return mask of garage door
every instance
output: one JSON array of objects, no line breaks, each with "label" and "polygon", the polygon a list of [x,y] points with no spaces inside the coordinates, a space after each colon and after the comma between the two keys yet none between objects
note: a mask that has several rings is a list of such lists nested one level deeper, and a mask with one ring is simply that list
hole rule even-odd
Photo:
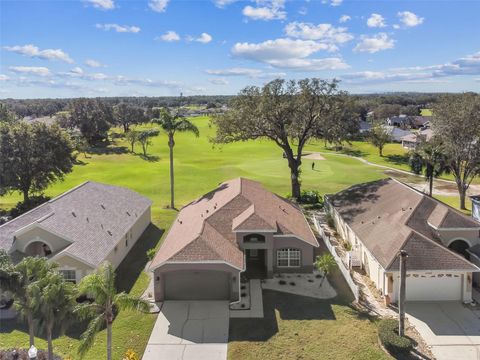
[{"label": "garage door", "polygon": [[175,272],[167,273],[165,277],[165,300],[226,300],[230,299],[230,273],[219,271],[179,271]]},{"label": "garage door", "polygon": [[406,295],[407,301],[447,301],[462,300],[462,277],[458,274],[449,274],[449,277],[445,274],[441,277],[436,276],[432,277],[428,274],[424,275],[419,275],[415,277],[411,275],[407,277],[406,286]]}]

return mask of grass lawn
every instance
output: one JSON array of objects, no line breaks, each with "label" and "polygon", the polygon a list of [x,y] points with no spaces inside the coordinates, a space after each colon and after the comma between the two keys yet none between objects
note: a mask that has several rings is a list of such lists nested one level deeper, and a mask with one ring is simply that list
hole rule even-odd
[{"label": "grass lawn", "polygon": [[[297,344],[295,357],[307,358],[314,353],[317,359],[338,358],[381,359],[383,355],[376,345],[376,326],[371,320],[362,318],[340,298],[329,302],[300,300],[289,307],[291,299],[286,296],[267,295],[269,321],[279,329],[264,342],[245,340],[240,327],[231,334],[234,339],[230,347],[229,356],[234,359],[263,358],[268,359],[293,358],[288,349],[290,345]],[[148,283],[148,276],[142,271],[146,263],[145,250],[160,246],[162,234],[167,230],[176,215],[176,211],[165,208],[169,201],[168,148],[165,133],[152,140],[147,160],[137,154],[130,154],[123,139],[117,137],[114,144],[87,156],[79,156],[80,163],[64,180],[51,186],[45,193],[50,196],[55,196],[87,180],[91,180],[128,187],[148,197],[153,201],[152,212],[153,224],[117,271],[121,289],[137,295],[142,294]],[[281,150],[270,141],[252,141],[213,148],[208,139],[214,132],[207,117],[193,119],[200,130],[201,136],[197,138],[190,134],[177,134],[176,139],[175,156],[176,204],[178,208],[217,186],[220,182],[240,176],[251,178],[262,182],[269,189],[281,195],[290,194],[289,171]],[[317,161],[314,172],[310,167],[311,160],[305,161],[302,176],[303,189],[314,189],[323,194],[336,192],[353,184],[384,178],[383,169],[367,165],[355,159],[326,153],[325,160]],[[114,358],[118,360],[129,347],[142,355],[156,317],[122,310],[115,321],[113,327]],[[0,348],[7,348],[15,346],[28,347],[28,337],[24,326],[14,323],[2,323],[0,337]],[[56,338],[54,342],[55,350],[59,355],[76,357],[80,327],[76,325],[67,335]],[[84,359],[95,360],[105,358],[105,347],[106,335],[101,332],[93,348]],[[0,197],[0,208],[10,208],[21,199],[19,194]],[[355,143],[354,148],[365,153],[368,160],[375,159],[375,153],[367,143]],[[385,150],[386,155],[402,154],[396,145],[389,145]],[[308,145],[307,151],[322,151],[323,144]],[[44,339],[38,339],[37,345],[42,348],[47,347]],[[252,322],[245,332],[254,330]]]},{"label": "grass lawn", "polygon": [[431,109],[421,109],[420,114],[422,116],[432,116],[433,114]]}]

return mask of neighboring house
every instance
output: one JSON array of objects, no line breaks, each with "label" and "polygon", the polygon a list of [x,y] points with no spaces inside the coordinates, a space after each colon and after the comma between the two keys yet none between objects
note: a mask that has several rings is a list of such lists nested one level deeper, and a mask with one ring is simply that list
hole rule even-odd
[{"label": "neighboring house", "polygon": [[372,128],[372,124],[370,122],[366,121],[360,121],[359,124],[359,131],[361,134],[364,133],[368,133]]},{"label": "neighboring house", "polygon": [[472,206],[472,216],[475,220],[480,221],[480,195],[475,195],[477,196],[471,196]]},{"label": "neighboring house", "polygon": [[425,127],[429,125],[430,121],[433,118],[430,116],[410,116],[410,123],[412,127],[417,129]]},{"label": "neighboring house", "polygon": [[239,300],[240,284],[240,277],[255,278],[272,277],[274,273],[293,272],[313,272],[314,248],[319,245],[300,208],[291,202],[268,191],[260,183],[242,178],[238,178],[220,184],[218,188],[194,201],[182,208],[167,235],[151,266],[154,276],[154,291],[156,301],[193,299],[198,300],[206,300],[221,299],[233,301]]},{"label": "neighboring house", "polygon": [[401,143],[402,141],[402,137],[412,134],[412,132],[408,130],[404,130],[394,126],[384,125],[383,126],[385,130],[390,136],[393,142],[397,142]]},{"label": "neighboring house", "polygon": [[338,233],[352,245],[352,256],[360,261],[365,271],[387,301],[398,302],[399,264],[398,255],[400,250],[406,250],[408,254],[407,264],[406,299],[410,301],[438,301],[457,300],[468,302],[472,301],[472,275],[480,269],[465,258],[468,254],[467,249],[480,245],[480,223],[443,203],[393,179],[385,179],[353,186],[334,195],[326,196],[327,207],[334,220]]},{"label": "neighboring house", "polygon": [[109,261],[116,268],[136,242],[151,221],[150,209],[151,200],[125,188],[87,181],[65,193],[0,226],[0,248],[8,252],[15,262],[26,256],[45,256],[59,264],[59,269],[67,280],[76,282],[94,270],[104,261]]},{"label": "neighboring house", "polygon": [[401,138],[402,146],[407,149],[413,150],[417,148],[417,146],[421,144],[422,142],[426,142],[430,141],[433,136],[433,131],[430,129],[424,129],[426,130],[421,130],[417,133],[413,133],[406,135]]},{"label": "neighboring house", "polygon": [[386,124],[389,126],[400,127],[398,128],[406,129],[410,127],[411,125],[411,120],[409,116],[402,114],[403,115],[389,117],[386,121]]}]

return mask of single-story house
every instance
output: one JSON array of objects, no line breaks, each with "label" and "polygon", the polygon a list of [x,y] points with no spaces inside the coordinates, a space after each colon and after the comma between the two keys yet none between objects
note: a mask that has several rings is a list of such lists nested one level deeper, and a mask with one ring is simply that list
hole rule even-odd
[{"label": "single-story house", "polygon": [[150,200],[126,188],[88,181],[78,186],[18,217],[0,226],[0,248],[8,252],[16,263],[26,256],[44,256],[59,264],[59,270],[68,281],[76,282],[94,270],[105,261],[109,261],[116,268],[134,245],[151,221],[150,209],[152,204]]},{"label": "single-story house", "polygon": [[260,183],[245,178],[238,178],[220,184],[216,189],[206,194],[182,208],[167,234],[161,247],[152,262],[151,268],[154,273],[154,291],[156,301],[171,300],[216,300],[220,299],[238,301],[240,292],[240,277],[255,278],[272,277],[274,273],[295,272],[313,272],[314,248],[318,247],[318,243],[300,208],[293,203],[265,189]]},{"label": "single-story house", "polygon": [[387,125],[392,126],[399,127],[405,129],[409,128],[411,125],[411,121],[410,117],[404,114],[400,114],[402,115],[394,116],[387,118],[386,123]]},{"label": "single-story house", "polygon": [[402,137],[412,134],[413,133],[409,130],[405,130],[394,126],[384,125],[383,126],[385,130],[390,136],[392,141],[395,142],[401,143],[402,141]]},{"label": "single-story house", "polygon": [[411,121],[411,126],[414,128],[422,128],[428,125],[430,121],[433,118],[430,116],[412,116],[410,117]]},{"label": "single-story house", "polygon": [[433,136],[433,131],[430,129],[424,129],[426,130],[421,130],[417,133],[413,133],[406,135],[401,138],[402,146],[407,149],[413,150],[417,148],[417,146],[423,142],[427,142],[430,141]]},{"label": "single-story house", "polygon": [[472,283],[473,273],[479,272],[480,268],[469,261],[467,249],[480,244],[480,223],[443,203],[393,179],[385,179],[353,186],[336,194],[326,196],[327,207],[334,220],[337,231],[343,238],[351,244],[354,257],[361,260],[362,267],[387,301],[397,302],[399,285],[399,251],[404,249],[408,253],[407,266],[406,299],[410,301],[444,301],[457,300],[468,302],[472,301]]}]

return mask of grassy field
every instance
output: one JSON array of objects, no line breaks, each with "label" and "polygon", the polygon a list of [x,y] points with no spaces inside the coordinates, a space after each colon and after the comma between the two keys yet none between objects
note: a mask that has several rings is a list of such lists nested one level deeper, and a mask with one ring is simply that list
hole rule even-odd
[{"label": "grassy field", "polygon": [[[120,289],[141,295],[148,283],[148,277],[142,270],[146,262],[145,251],[150,247],[159,247],[162,235],[168,228],[176,215],[176,211],[165,208],[169,201],[168,150],[166,135],[162,134],[152,141],[148,158],[129,153],[125,141],[117,137],[112,145],[87,156],[78,156],[79,163],[64,181],[52,185],[45,193],[50,196],[55,196],[85,181],[90,180],[128,187],[150,198],[153,202],[152,213],[153,225],[142,241],[144,247],[139,246],[129,254],[126,263],[119,268]],[[190,134],[178,134],[176,138],[175,156],[176,186],[176,206],[180,207],[217,186],[220,182],[240,176],[251,178],[262,182],[269,189],[281,195],[290,194],[289,171],[281,150],[270,141],[252,141],[213,148],[208,139],[215,131],[209,127],[209,118],[197,118],[193,120],[200,129],[201,136],[197,138]],[[308,329],[308,342],[301,342],[305,354],[314,353],[319,354],[318,358],[332,358],[326,354],[337,354],[343,358],[381,358],[376,342],[376,327],[369,319],[359,319],[359,314],[341,303],[320,303],[314,306],[326,306],[340,323],[331,319],[285,319],[279,309],[273,312],[278,320],[279,332],[266,343],[259,343],[252,347],[253,342],[233,341],[230,353],[232,358],[257,358],[256,354],[277,354],[279,359],[296,338],[294,334]],[[303,189],[315,189],[323,194],[336,192],[353,184],[379,179],[385,177],[382,169],[362,163],[356,159],[326,153],[325,160],[316,161],[315,171],[311,170],[311,160],[305,161],[301,176]],[[114,358],[121,359],[121,355],[130,348],[142,355],[156,316],[122,311],[114,322],[113,330]],[[17,346],[28,347],[28,338],[24,326],[13,323],[1,324],[0,349]],[[57,353],[75,358],[80,328],[76,327],[66,335],[55,339],[54,344]],[[105,334],[103,331],[85,359],[97,360],[105,357]],[[369,144],[355,142],[353,150],[359,150],[367,160],[374,162],[392,161],[377,157]],[[0,207],[9,208],[21,199],[17,193],[0,198]],[[403,154],[397,145],[388,145],[384,154],[395,156]],[[306,148],[310,151],[322,151],[323,144],[313,143]],[[281,306],[282,300],[272,299],[273,306]],[[38,347],[45,347],[45,340],[38,339]]]},{"label": "grassy field", "polygon": [[432,110],[430,109],[421,109],[420,115],[423,116],[432,116]]}]

